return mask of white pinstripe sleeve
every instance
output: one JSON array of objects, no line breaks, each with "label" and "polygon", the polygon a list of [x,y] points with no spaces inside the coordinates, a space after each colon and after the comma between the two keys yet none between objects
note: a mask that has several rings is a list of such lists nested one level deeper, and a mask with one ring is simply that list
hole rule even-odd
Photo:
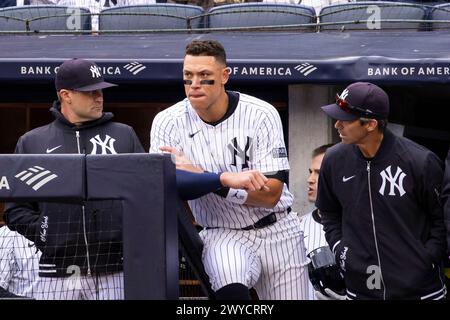
[{"label": "white pinstripe sleeve", "polygon": [[149,153],[161,153],[160,147],[165,146],[169,146],[177,148],[179,151],[183,151],[180,139],[178,130],[174,123],[173,118],[170,113],[166,111],[162,111],[156,115],[153,121],[150,134],[150,148]]},{"label": "white pinstripe sleeve", "polygon": [[5,226],[0,229],[0,286],[4,288],[4,289],[8,289],[9,283],[12,277],[12,265],[14,264],[13,241],[12,237],[8,235],[8,230]]},{"label": "white pinstripe sleeve", "polygon": [[284,140],[281,120],[278,112],[273,108],[270,113],[267,113],[261,123],[256,133],[256,140],[257,138],[254,163],[254,168],[264,173],[275,172],[282,170],[289,170],[289,165]]},{"label": "white pinstripe sleeve", "polygon": [[[308,254],[312,251],[320,247],[328,245],[325,238],[325,234],[323,230],[323,226],[319,223],[315,221],[313,217],[311,212],[310,212],[300,217],[300,227],[304,234],[304,242],[306,249],[306,253]],[[309,300],[317,300],[315,294],[315,290],[310,281],[308,290]]]},{"label": "white pinstripe sleeve", "polygon": [[311,212],[300,217],[300,222],[301,228],[304,234],[305,241],[305,245],[307,250],[307,254],[316,249],[323,246],[328,246],[323,229],[323,227],[320,223],[316,222],[312,216]]}]

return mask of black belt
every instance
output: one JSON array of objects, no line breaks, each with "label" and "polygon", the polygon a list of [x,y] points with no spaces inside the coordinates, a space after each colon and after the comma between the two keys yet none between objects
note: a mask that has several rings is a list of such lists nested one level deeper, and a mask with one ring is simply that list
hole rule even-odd
[{"label": "black belt", "polygon": [[[242,228],[240,229],[245,230],[260,229],[268,226],[271,225],[277,221],[277,218],[275,212],[273,212],[268,215],[262,218],[256,222],[252,225]],[[290,213],[291,212],[291,208],[290,207],[286,209],[287,213]]]},{"label": "black belt", "polygon": [[[256,229],[260,229],[268,226],[271,225],[277,221],[276,214],[277,213],[273,212],[268,215],[262,218],[255,223],[249,226],[239,229],[242,230],[247,230],[245,231]],[[205,227],[204,230],[220,228],[218,227]],[[289,206],[286,210],[288,214],[289,213],[291,212],[291,208]]]}]

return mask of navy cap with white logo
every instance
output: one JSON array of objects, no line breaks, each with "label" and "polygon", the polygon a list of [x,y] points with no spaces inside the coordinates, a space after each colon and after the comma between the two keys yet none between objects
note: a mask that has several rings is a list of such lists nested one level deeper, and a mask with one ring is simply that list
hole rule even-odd
[{"label": "navy cap with white logo", "polygon": [[105,82],[100,68],[93,62],[87,60],[75,58],[64,62],[59,68],[55,78],[55,86],[57,91],[64,89],[79,91],[92,91],[106,88],[118,85],[107,82]]},{"label": "navy cap with white logo", "polygon": [[350,121],[363,117],[377,119],[387,119],[389,114],[389,98],[385,91],[379,87],[371,83],[365,82],[357,82],[352,84],[351,84],[339,95],[337,95],[335,103],[321,107],[324,112],[331,117],[337,120]]}]

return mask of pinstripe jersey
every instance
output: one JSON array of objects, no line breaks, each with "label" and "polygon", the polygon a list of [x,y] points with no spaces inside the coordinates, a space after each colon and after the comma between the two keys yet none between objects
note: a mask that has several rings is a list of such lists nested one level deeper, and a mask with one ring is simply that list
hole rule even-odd
[{"label": "pinstripe jersey", "polygon": [[[214,125],[204,122],[195,111],[187,98],[158,114],[152,123],[150,153],[158,153],[161,146],[170,146],[182,151],[187,158],[203,170],[217,173],[226,171],[235,172],[250,170],[258,170],[265,174],[275,173],[281,170],[289,170],[289,165],[283,135],[281,119],[276,109],[268,103],[257,98],[245,94],[234,92],[227,92],[230,100],[229,109],[234,99],[237,105],[233,113],[220,122]],[[188,202],[198,224],[207,227],[221,227],[237,229],[250,225],[272,212],[284,212],[293,204],[293,197],[284,183],[281,197],[276,206],[272,209],[235,204],[215,194],[211,193],[200,198]]]},{"label": "pinstripe jersey", "polygon": [[[308,254],[312,251],[320,247],[325,246],[329,246],[325,238],[325,234],[323,230],[323,225],[316,221],[314,217],[316,210],[312,211],[300,217],[300,223],[301,229],[304,234],[304,241],[306,249],[306,254]],[[309,284],[309,300],[317,300],[315,296],[315,291],[310,281]]]},{"label": "pinstripe jersey", "polygon": [[313,215],[316,214],[314,209],[314,211],[308,213],[300,217],[300,221],[302,232],[303,230],[305,240],[306,252],[308,254],[315,249],[324,246],[329,246],[325,238],[325,234],[323,229],[323,225],[316,221]]},{"label": "pinstripe jersey", "polygon": [[7,226],[0,227],[0,286],[12,293],[22,296],[31,297],[35,297],[37,293],[37,289],[39,280],[38,276],[40,252],[33,243],[18,233],[10,230]]}]

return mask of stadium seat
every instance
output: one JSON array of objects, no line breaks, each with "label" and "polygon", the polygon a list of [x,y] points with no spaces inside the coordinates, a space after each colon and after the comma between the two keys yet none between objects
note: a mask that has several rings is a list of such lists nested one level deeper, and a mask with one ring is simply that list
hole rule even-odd
[{"label": "stadium seat", "polygon": [[202,7],[190,5],[184,5],[164,3],[158,3],[149,5],[124,6],[105,9],[100,12],[99,19],[99,31],[104,30],[144,30],[167,29],[191,29],[200,28],[204,11]]},{"label": "stadium seat", "polygon": [[[327,30],[376,30],[397,30],[402,29],[418,30],[422,28],[424,23],[416,20],[426,20],[426,10],[422,5],[408,3],[388,1],[363,1],[327,6],[322,9],[318,17],[320,31]],[[323,25],[321,23],[331,23]]]},{"label": "stadium seat", "polygon": [[312,24],[308,26],[295,27],[289,28],[301,31],[307,31],[311,32],[316,30],[316,17],[314,8],[308,6],[291,4],[261,3],[241,3],[215,7],[209,10],[207,14],[210,28],[227,28],[227,30],[231,28],[259,27],[278,26],[305,24]]},{"label": "stadium seat", "polygon": [[[65,30],[69,31],[78,30],[91,30],[91,19],[89,10],[84,8],[69,8],[64,6],[44,5],[39,5],[35,6],[31,6],[9,7],[0,9],[0,31],[31,31],[35,32],[40,31],[46,31]],[[80,12],[79,19],[74,16]]]},{"label": "stadium seat", "polygon": [[[435,6],[431,9],[430,19],[431,21],[436,20],[446,20],[450,21],[450,3],[445,3],[447,4],[442,4]],[[450,22],[446,23],[442,22],[441,23],[437,23],[431,22],[431,26],[432,30],[445,29],[449,30],[450,28]]]},{"label": "stadium seat", "polygon": [[0,8],[5,7],[16,6],[16,1],[14,0],[2,0],[4,1],[0,1]]}]

